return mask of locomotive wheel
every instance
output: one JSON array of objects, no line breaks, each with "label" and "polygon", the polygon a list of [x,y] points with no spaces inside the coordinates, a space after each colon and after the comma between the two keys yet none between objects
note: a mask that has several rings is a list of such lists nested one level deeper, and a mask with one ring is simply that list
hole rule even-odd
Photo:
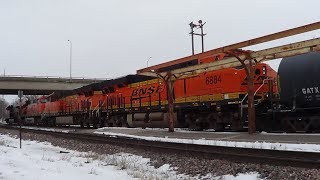
[{"label": "locomotive wheel", "polygon": [[185,115],[185,118],[188,129],[191,130],[195,129],[196,125],[195,126],[195,121],[193,119],[193,114],[191,113],[189,113]]},{"label": "locomotive wheel", "polygon": [[116,121],[115,119],[114,126],[117,127],[122,127],[122,123],[121,120],[117,119]]},{"label": "locomotive wheel", "polygon": [[80,123],[80,127],[83,128],[84,128],[84,124],[82,120]]},{"label": "locomotive wheel", "polygon": [[129,127],[129,125],[127,123],[126,117],[118,115],[119,116],[115,116],[111,117],[112,121],[112,126],[117,127]]},{"label": "locomotive wheel", "polygon": [[212,112],[212,114],[209,114],[206,118],[205,122],[204,123],[204,128],[207,129],[215,129],[215,128],[217,124],[217,119],[216,121],[215,116]]},{"label": "locomotive wheel", "polygon": [[205,127],[203,128],[208,129],[214,129],[216,131],[222,131],[224,130],[223,126],[224,125],[218,122],[220,118],[216,113],[210,113],[212,114],[208,115],[204,124],[205,124]]},{"label": "locomotive wheel", "polygon": [[92,118],[93,128],[96,129],[100,127],[100,119],[98,118]]},{"label": "locomotive wheel", "polygon": [[199,122],[198,121],[200,120],[197,114],[193,112],[191,112],[187,114],[186,113],[185,117],[188,129],[191,130],[196,130],[194,131],[201,130],[203,129],[201,128],[203,127],[199,126]]},{"label": "locomotive wheel", "polygon": [[96,129],[98,128],[98,125],[94,119],[93,126],[93,128]]},{"label": "locomotive wheel", "polygon": [[113,116],[112,119],[112,126],[115,127],[122,127],[122,122],[121,118],[117,116]]},{"label": "locomotive wheel", "polygon": [[86,128],[90,128],[90,123],[87,123],[86,126]]},{"label": "locomotive wheel", "polygon": [[105,127],[106,126],[105,119],[106,118],[102,117],[100,118],[99,119],[100,127]]},{"label": "locomotive wheel", "polygon": [[126,120],[122,120],[122,127],[127,127],[128,129],[129,125]]}]

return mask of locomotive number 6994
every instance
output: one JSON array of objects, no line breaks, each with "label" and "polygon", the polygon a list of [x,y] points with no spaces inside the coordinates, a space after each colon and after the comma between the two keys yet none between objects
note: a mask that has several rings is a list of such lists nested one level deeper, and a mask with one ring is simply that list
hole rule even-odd
[{"label": "locomotive number 6994", "polygon": [[219,75],[213,75],[215,76],[210,76],[206,77],[205,81],[206,85],[210,85],[214,84],[221,83],[221,76]]}]

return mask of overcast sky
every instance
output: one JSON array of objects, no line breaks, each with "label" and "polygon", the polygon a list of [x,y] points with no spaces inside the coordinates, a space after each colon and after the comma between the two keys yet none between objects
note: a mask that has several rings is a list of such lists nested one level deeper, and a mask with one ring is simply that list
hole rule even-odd
[{"label": "overcast sky", "polygon": [[[145,67],[150,56],[149,66],[185,56],[191,55],[191,43],[189,23],[201,19],[206,22],[205,29],[205,49],[208,50],[256,37],[315,22],[320,20],[320,0],[267,0],[263,1],[251,0],[166,0],[26,0],[0,0],[0,73],[5,69],[7,75],[22,75],[69,76],[69,49],[68,38],[73,42],[72,77],[112,78],[135,72],[139,68]],[[275,45],[319,37],[320,31],[313,32],[260,46],[251,48],[255,50]],[[196,44],[200,45],[200,38],[196,38]],[[201,47],[197,45],[196,52],[200,51]]]}]

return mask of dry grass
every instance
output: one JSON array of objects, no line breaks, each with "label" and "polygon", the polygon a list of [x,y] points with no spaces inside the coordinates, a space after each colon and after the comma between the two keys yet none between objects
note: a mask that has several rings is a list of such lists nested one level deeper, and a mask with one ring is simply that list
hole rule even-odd
[{"label": "dry grass", "polygon": [[64,155],[59,158],[59,160],[70,162],[72,157],[72,155],[71,155],[67,154],[69,155]]},{"label": "dry grass", "polygon": [[44,154],[43,153],[42,159],[43,161],[54,162],[55,162],[54,158],[47,156]]},{"label": "dry grass", "polygon": [[[118,168],[120,170],[126,170],[129,175],[135,178],[147,180],[151,180],[174,179],[181,179],[174,172],[170,171],[162,171],[158,170],[152,166],[144,165],[147,163],[142,161],[142,157],[136,156],[129,154],[121,154],[105,155],[101,155],[91,152],[87,152],[89,153],[81,153],[76,156],[85,158],[84,164],[85,163],[91,163],[96,160],[99,161],[98,166],[114,166]],[[90,174],[96,175],[98,174],[96,170],[97,169],[92,168],[89,173]],[[183,177],[188,179],[192,179],[193,178]]]},{"label": "dry grass", "polygon": [[90,159],[90,163],[91,162],[94,160],[98,160],[100,161],[104,159],[104,156],[102,155],[100,155],[96,153],[90,151],[86,153],[81,153],[78,155],[76,156],[80,157]]}]

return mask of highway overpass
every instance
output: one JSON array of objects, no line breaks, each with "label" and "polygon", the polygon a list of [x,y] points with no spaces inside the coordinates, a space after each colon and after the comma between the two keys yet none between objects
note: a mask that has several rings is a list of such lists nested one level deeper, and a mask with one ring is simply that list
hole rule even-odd
[{"label": "highway overpass", "polygon": [[34,76],[0,76],[0,94],[13,95],[17,94],[18,90],[22,90],[25,95],[32,95],[49,94],[55,91],[64,91],[73,90],[80,87],[90,84],[103,81],[107,79],[97,79],[75,78],[71,78],[73,79],[67,78],[54,77]]}]

